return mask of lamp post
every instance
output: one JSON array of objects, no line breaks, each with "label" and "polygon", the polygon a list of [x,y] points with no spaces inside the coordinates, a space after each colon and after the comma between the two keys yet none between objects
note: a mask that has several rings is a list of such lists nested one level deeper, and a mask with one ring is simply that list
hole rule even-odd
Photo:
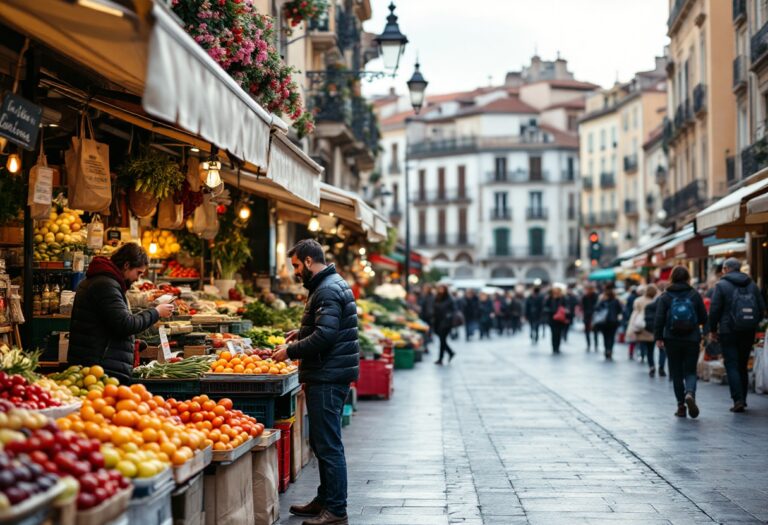
[{"label": "lamp post", "polygon": [[[405,273],[405,285],[406,293],[410,293],[411,240],[410,235],[410,197],[409,174],[409,156],[408,135],[407,126],[410,119],[406,119],[405,124],[405,182],[405,261],[404,267]],[[411,104],[415,114],[418,115],[423,105],[425,92],[428,83],[424,78],[420,71],[420,64],[416,61],[414,73],[407,83]]]}]

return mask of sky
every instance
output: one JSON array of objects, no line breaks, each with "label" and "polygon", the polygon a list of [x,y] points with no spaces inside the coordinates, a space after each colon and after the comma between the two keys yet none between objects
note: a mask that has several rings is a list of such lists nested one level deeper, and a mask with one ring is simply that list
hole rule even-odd
[{"label": "sky", "polygon": [[[366,96],[386,93],[392,85],[401,95],[407,92],[406,81],[410,78],[417,55],[421,64],[421,71],[428,82],[427,95],[466,90],[488,85],[489,80],[498,85],[503,82],[506,73],[527,65],[535,51],[544,60],[555,60],[558,50],[578,80],[590,81],[607,88],[616,80],[627,81],[638,71],[654,69],[654,56],[663,55],[663,48],[667,44],[666,25],[669,0],[395,0],[400,30],[410,39],[396,77],[362,83]],[[379,34],[385,26],[390,0],[371,0],[373,17],[363,25],[366,31]],[[367,63],[366,70],[379,70],[383,68],[381,59]]]}]

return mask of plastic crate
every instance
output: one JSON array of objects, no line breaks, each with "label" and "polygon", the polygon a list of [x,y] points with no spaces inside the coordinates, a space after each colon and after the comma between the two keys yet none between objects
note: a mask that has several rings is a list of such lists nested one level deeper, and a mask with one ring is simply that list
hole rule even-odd
[{"label": "plastic crate", "polygon": [[230,375],[212,374],[205,375],[200,381],[202,393],[219,395],[240,394],[252,394],[283,395],[295,389],[299,386],[298,372],[287,375],[245,377],[241,374],[234,377]]},{"label": "plastic crate", "polygon": [[296,412],[297,395],[299,390],[297,388],[295,391],[279,397],[275,398],[275,419],[287,419],[293,417]]},{"label": "plastic crate", "polygon": [[128,523],[131,525],[166,525],[172,522],[172,516],[171,493],[175,487],[175,483],[171,480],[167,485],[148,497],[137,499],[132,499],[129,505],[127,513],[128,517]]},{"label": "plastic crate", "polygon": [[274,428],[281,430],[281,439],[277,442],[278,460],[279,492],[282,493],[286,491],[290,482],[291,470],[291,431],[292,423],[288,422],[283,422],[274,424]]},{"label": "plastic crate", "polygon": [[201,394],[201,388],[200,381],[196,379],[190,380],[147,379],[138,379],[133,382],[142,384],[154,395],[159,395],[165,398],[174,398],[178,400],[185,400]]},{"label": "plastic crate", "polygon": [[393,382],[393,366],[389,360],[360,360],[360,374],[356,386],[358,396],[381,396],[387,399],[391,398]]},{"label": "plastic crate", "polygon": [[423,358],[423,352],[420,350],[418,350],[414,349],[414,361],[415,363],[422,362]]},{"label": "plastic crate", "polygon": [[348,404],[343,406],[342,423],[342,427],[346,427],[346,426],[350,425],[353,412],[353,406]]},{"label": "plastic crate", "polygon": [[254,417],[259,422],[264,424],[266,428],[274,428],[274,423],[276,418],[275,413],[275,397],[266,397],[262,398],[246,396],[229,396],[233,403],[233,408],[241,411],[247,415]]},{"label": "plastic crate", "polygon": [[395,348],[394,353],[394,369],[413,369],[415,362],[415,352],[413,348]]}]

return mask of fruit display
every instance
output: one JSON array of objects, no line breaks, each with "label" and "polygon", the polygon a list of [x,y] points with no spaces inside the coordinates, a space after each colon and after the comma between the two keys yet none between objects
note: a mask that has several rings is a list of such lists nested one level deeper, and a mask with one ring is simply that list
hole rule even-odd
[{"label": "fruit display", "polygon": [[47,473],[43,467],[33,461],[24,454],[13,456],[4,452],[0,452],[0,511],[5,510],[26,500],[33,496],[47,492],[57,484],[59,479],[55,474]]},{"label": "fruit display", "polygon": [[263,359],[256,355],[248,355],[224,351],[219,354],[217,359],[211,363],[210,373],[241,374],[257,374],[286,375],[294,372],[299,369],[295,364],[288,362],[276,362],[271,359]]},{"label": "fruit display", "polygon": [[61,260],[61,256],[65,253],[84,249],[87,242],[87,233],[81,217],[83,212],[69,209],[65,209],[61,213],[51,212],[48,220],[36,221],[33,240],[34,244],[34,261],[52,261]]},{"label": "fruit display", "polygon": [[201,431],[205,436],[205,444],[212,446],[214,451],[222,451],[234,449],[241,445],[251,438],[260,436],[264,430],[264,425],[254,418],[234,409],[232,400],[227,398],[221,399],[217,402],[212,400],[206,395],[194,396],[190,401],[178,401],[174,399],[168,399],[166,405],[172,415],[177,416],[185,423],[187,428]]},{"label": "fruit display", "polygon": [[200,272],[195,268],[182,266],[177,260],[171,260],[167,262],[161,276],[173,278],[200,278]]},{"label": "fruit display", "polygon": [[[171,231],[165,230],[145,230],[142,236],[142,246],[152,258],[165,259],[179,252],[181,247],[176,237]],[[150,250],[150,246],[153,242],[156,247],[156,251]]]},{"label": "fruit display", "polygon": [[59,427],[99,441],[103,445],[101,451],[104,456],[106,465],[116,469],[128,478],[145,478],[155,476],[170,465],[179,466],[193,458],[195,451],[206,448],[205,437],[199,430],[186,428],[180,419],[175,418],[166,406],[166,402],[161,396],[153,396],[141,383],[128,386],[106,385],[103,391],[90,391],[84,401],[80,411],[57,420]]},{"label": "fruit display", "polygon": [[269,328],[259,327],[250,330],[246,333],[246,337],[250,338],[253,346],[255,347],[272,348],[285,343],[285,338],[282,330],[277,330]]},{"label": "fruit display", "polygon": [[19,375],[30,382],[34,382],[38,377],[35,371],[37,367],[41,351],[29,352],[25,352],[16,347],[11,348],[4,344],[0,344],[0,369],[9,375]]},{"label": "fruit display", "polygon": [[55,400],[59,401],[61,405],[71,405],[80,401],[79,397],[73,394],[69,387],[59,383],[48,377],[42,376],[35,381],[35,384],[48,391]]},{"label": "fruit display", "polygon": [[62,404],[58,399],[54,398],[53,394],[48,390],[39,385],[30,383],[26,378],[18,374],[10,375],[3,371],[0,371],[0,401],[6,401],[5,406],[14,406],[19,408],[34,409],[41,409],[59,406]]},{"label": "fruit display", "polygon": [[78,365],[74,365],[59,373],[47,376],[61,386],[67,387],[74,396],[84,397],[91,391],[102,391],[107,385],[111,385],[115,386],[119,385],[119,381],[115,378],[108,377],[101,366],[82,367]]},{"label": "fruit display", "polygon": [[139,366],[133,370],[133,376],[139,378],[151,378],[158,379],[162,378],[173,379],[195,379],[200,377],[209,371],[211,362],[215,360],[214,356],[195,356],[166,363],[153,362],[148,365]]}]

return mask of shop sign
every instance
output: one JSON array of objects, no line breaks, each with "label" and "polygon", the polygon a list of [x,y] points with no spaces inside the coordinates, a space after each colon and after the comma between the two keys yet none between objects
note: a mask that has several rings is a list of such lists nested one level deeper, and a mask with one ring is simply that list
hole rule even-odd
[{"label": "shop sign", "polygon": [[37,141],[37,137],[42,116],[42,107],[32,103],[27,100],[12,93],[8,93],[3,101],[2,108],[0,108],[0,136],[4,137],[15,144],[28,150],[34,150]]}]

